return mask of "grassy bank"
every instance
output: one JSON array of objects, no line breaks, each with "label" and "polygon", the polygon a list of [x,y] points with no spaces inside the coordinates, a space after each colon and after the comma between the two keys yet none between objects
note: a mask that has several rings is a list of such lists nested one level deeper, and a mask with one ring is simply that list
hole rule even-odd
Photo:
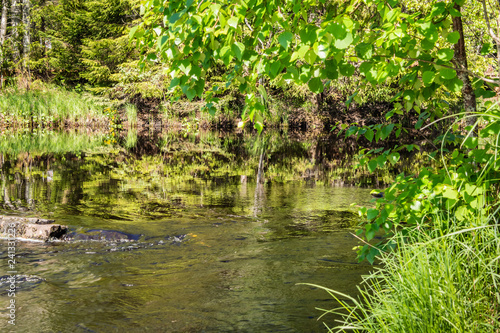
[{"label": "grassy bank", "polygon": [[[497,291],[500,281],[499,268],[500,240],[498,233],[498,225],[485,224],[475,225],[471,224],[469,228],[452,228],[445,233],[439,232],[427,233],[418,228],[411,230],[406,237],[399,235],[394,239],[398,249],[393,253],[380,256],[382,267],[364,279],[364,283],[359,288],[362,299],[357,299],[326,289],[343,307],[328,311],[342,315],[345,321],[329,328],[330,332],[344,331],[401,333],[421,332],[500,332],[500,296]],[[455,221],[439,221],[453,226]]]},{"label": "grassy bank", "polygon": [[38,85],[34,84],[30,90],[20,90],[16,88],[10,88],[1,92],[0,97],[0,127],[4,128],[9,127],[19,128],[34,127],[54,128],[59,127],[76,127],[80,126],[93,127],[107,127],[109,124],[109,116],[105,109],[105,107],[94,98],[88,95],[84,95],[58,87],[41,84]]}]

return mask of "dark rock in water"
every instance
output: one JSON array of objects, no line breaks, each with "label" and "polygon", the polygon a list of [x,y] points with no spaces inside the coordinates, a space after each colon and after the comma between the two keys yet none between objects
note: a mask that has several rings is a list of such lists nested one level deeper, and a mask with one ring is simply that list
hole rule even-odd
[{"label": "dark rock in water", "polygon": [[81,233],[75,232],[70,233],[64,236],[62,240],[69,241],[108,241],[119,242],[138,241],[141,235],[130,234],[118,231],[110,230],[106,230],[96,229],[94,230],[90,230]]},{"label": "dark rock in water", "polygon": [[14,216],[0,216],[0,237],[12,239],[17,238],[34,240],[45,241],[53,239],[59,239],[68,232],[68,227],[57,224],[53,224],[54,220],[41,219],[37,218],[30,218]]},{"label": "dark rock in water", "polygon": [[370,193],[373,197],[378,198],[383,198],[384,196],[384,192],[381,192],[373,191]]}]

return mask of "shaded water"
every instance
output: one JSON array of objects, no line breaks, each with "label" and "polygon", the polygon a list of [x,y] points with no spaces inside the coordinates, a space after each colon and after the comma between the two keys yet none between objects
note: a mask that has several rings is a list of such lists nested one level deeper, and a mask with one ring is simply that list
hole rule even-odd
[{"label": "shaded water", "polygon": [[[94,229],[114,230],[140,236],[137,241],[127,242],[18,243],[16,268],[20,276],[16,296],[16,329],[7,323],[7,282],[0,278],[0,327],[1,331],[32,332],[325,332],[315,307],[331,308],[336,305],[325,292],[296,283],[319,284],[353,295],[362,275],[369,271],[370,265],[357,263],[352,248],[359,243],[350,233],[357,222],[351,203],[370,204],[370,190],[356,187],[337,187],[318,174],[309,154],[310,143],[280,138],[262,143],[241,138],[229,139],[215,135],[202,139],[170,135],[152,142],[147,138],[139,138],[128,149],[95,145],[81,153],[70,149],[32,153],[7,151],[1,155],[1,179],[0,214],[50,217],[78,232]],[[4,278],[8,269],[6,240],[0,242],[0,268]],[[263,172],[264,184],[255,184],[261,154],[267,157]]]}]

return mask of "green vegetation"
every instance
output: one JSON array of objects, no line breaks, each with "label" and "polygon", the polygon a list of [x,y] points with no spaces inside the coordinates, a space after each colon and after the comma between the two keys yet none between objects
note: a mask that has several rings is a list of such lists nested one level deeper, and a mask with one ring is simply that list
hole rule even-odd
[{"label": "green vegetation", "polygon": [[128,122],[128,126],[131,127],[136,127],[137,125],[137,108],[135,105],[131,104],[126,104],[125,107],[125,112],[126,118]]},{"label": "green vegetation", "polygon": [[[335,327],[339,331],[374,332],[497,332],[500,313],[498,287],[500,280],[498,269],[498,257],[500,246],[496,220],[487,222],[475,220],[471,224],[475,227],[465,228],[456,228],[461,222],[447,216],[432,216],[436,222],[444,226],[451,225],[445,232],[422,232],[421,228],[411,228],[405,237],[399,235],[392,239],[397,247],[396,251],[380,256],[380,262],[383,266],[367,277],[359,288],[362,299],[356,299],[323,287],[341,304],[341,308],[326,311],[325,315],[335,313],[342,316],[344,320]],[[337,331],[332,327],[329,332]]]},{"label": "green vegetation", "polygon": [[[424,167],[417,176],[398,176],[393,184],[384,191],[384,197],[376,199],[376,208],[362,208],[359,213],[368,221],[364,224],[365,238],[369,241],[382,230],[391,237],[375,245],[366,243],[359,252],[361,257],[373,262],[378,254],[383,267],[366,278],[360,292],[362,296],[360,300],[348,297],[324,287],[342,306],[347,312],[336,309],[325,312],[341,314],[345,321],[336,329],[375,332],[497,332],[500,313],[500,300],[497,288],[500,282],[498,263],[500,256],[500,243],[498,235],[500,161],[499,154],[500,112],[495,108],[477,116],[481,125],[476,137],[470,135],[461,141],[462,145],[450,150],[442,148],[440,156],[434,155],[445,167]],[[445,137],[442,146],[453,138]]]},{"label": "green vegetation", "polygon": [[66,125],[73,126],[77,124],[82,124],[90,126],[107,126],[108,118],[104,111],[104,107],[93,97],[88,95],[84,95],[52,86],[47,86],[43,84],[39,86],[35,85],[30,91],[23,91],[16,89],[9,89],[1,93],[0,98],[0,127],[4,127],[8,126],[13,128],[28,127],[57,127]]}]

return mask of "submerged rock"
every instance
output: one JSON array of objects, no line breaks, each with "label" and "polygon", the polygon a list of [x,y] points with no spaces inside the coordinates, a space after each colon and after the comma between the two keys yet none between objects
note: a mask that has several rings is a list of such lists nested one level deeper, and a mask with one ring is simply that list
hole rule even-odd
[{"label": "submerged rock", "polygon": [[372,197],[377,198],[383,198],[384,196],[384,192],[376,190],[372,190],[370,193]]},{"label": "submerged rock", "polygon": [[[71,230],[68,226],[53,224],[54,220],[13,216],[4,216],[0,215],[0,238],[24,240],[42,241],[46,242],[55,240],[64,242],[87,241],[97,241],[110,243],[136,242],[141,240],[142,234],[132,234],[114,230],[93,229],[91,230]],[[174,237],[165,236],[159,245],[163,244],[164,240],[174,243],[182,243],[185,239],[186,235],[172,236]]]},{"label": "submerged rock", "polygon": [[0,215],[0,237],[11,239],[25,239],[43,241],[47,241],[53,239],[60,239],[68,232],[68,227],[57,224],[53,224],[54,220],[13,216],[4,216]]},{"label": "submerged rock", "polygon": [[70,241],[106,241],[121,242],[138,241],[141,235],[130,234],[118,231],[112,230],[106,230],[96,229],[94,230],[89,230],[85,232],[73,232],[65,235],[61,240]]}]

